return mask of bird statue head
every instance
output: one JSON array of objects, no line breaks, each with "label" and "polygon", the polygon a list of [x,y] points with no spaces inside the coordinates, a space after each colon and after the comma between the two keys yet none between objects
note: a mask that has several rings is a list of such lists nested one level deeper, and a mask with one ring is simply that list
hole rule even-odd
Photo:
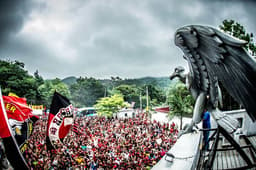
[{"label": "bird statue head", "polygon": [[170,79],[171,80],[172,80],[177,77],[181,79],[182,82],[183,78],[185,81],[185,73],[184,75],[185,70],[184,67],[180,66],[179,66],[175,68],[173,73],[171,74]]},{"label": "bird statue head", "polygon": [[197,48],[198,46],[198,41],[197,34],[196,30],[192,29],[194,28],[190,26],[185,26],[187,27],[183,27],[177,30],[175,34],[175,45],[177,45],[179,47],[184,51],[189,53],[190,52],[188,48]]}]

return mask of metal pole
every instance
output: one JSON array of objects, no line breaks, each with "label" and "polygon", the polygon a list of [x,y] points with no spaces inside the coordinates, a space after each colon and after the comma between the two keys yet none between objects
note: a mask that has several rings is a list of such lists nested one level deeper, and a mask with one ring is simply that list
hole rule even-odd
[{"label": "metal pole", "polygon": [[106,97],[107,92],[107,88],[105,87],[104,97]]},{"label": "metal pole", "polygon": [[142,112],[142,100],[141,91],[140,94],[140,112]]},{"label": "metal pole", "polygon": [[148,86],[146,86],[146,90],[147,102],[146,112],[150,111],[149,110],[149,105],[148,92]]}]

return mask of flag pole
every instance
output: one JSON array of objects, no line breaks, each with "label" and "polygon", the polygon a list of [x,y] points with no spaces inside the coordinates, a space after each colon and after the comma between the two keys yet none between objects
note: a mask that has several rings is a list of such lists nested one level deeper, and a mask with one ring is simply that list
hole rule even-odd
[{"label": "flag pole", "polygon": [[149,109],[149,101],[148,90],[148,86],[146,86],[146,90],[147,102],[146,112],[148,113]]}]

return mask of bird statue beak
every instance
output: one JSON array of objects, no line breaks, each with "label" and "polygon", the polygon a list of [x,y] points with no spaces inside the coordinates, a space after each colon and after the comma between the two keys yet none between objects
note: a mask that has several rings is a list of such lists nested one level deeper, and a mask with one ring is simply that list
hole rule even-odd
[{"label": "bird statue beak", "polygon": [[177,74],[175,72],[170,76],[170,80],[172,80],[177,77]]}]

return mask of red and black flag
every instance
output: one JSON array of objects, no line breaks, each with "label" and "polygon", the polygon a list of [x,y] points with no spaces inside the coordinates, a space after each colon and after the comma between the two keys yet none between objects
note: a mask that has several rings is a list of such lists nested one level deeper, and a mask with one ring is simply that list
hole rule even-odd
[{"label": "red and black flag", "polygon": [[[11,164],[14,169],[28,169],[27,163],[26,162],[21,152],[18,144],[14,136],[15,133],[12,130],[12,128],[9,123],[7,114],[5,109],[5,105],[3,99],[1,91],[1,88],[0,90],[0,132],[0,136],[3,140],[4,148],[5,146],[5,151],[7,158]],[[20,118],[20,116],[18,115],[16,116]],[[16,108],[19,109],[19,107]],[[15,110],[15,108],[12,109]]]},{"label": "red and black flag", "polygon": [[55,92],[53,96],[52,102],[50,108],[50,112],[48,118],[47,135],[47,139],[46,137],[48,149],[53,149],[55,144],[62,141],[69,131],[72,125],[73,121],[74,113],[74,109],[68,98],[64,96],[63,96],[57,92]]},{"label": "red and black flag", "polygon": [[17,96],[3,96],[4,104],[5,104],[5,108],[7,113],[8,119],[12,119],[18,121],[23,122],[27,119],[33,116],[32,113],[32,109],[28,106],[25,98],[21,98]]},{"label": "red and black flag", "polygon": [[33,123],[39,118],[32,114],[33,111],[27,104],[26,98],[21,98],[17,96],[11,95],[13,96],[2,96],[4,102],[5,108],[7,115],[9,124],[13,130],[16,141],[22,152],[23,152],[26,147],[27,140],[31,133],[33,128]]}]

